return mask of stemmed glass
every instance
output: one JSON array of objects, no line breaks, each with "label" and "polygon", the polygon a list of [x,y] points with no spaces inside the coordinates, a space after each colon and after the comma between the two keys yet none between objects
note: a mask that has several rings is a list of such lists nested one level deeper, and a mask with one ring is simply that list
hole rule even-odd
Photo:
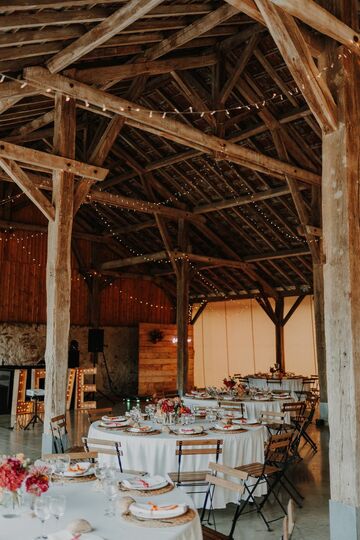
[{"label": "stemmed glass", "polygon": [[65,496],[61,495],[55,497],[55,496],[50,498],[50,511],[53,516],[58,520],[65,515],[66,500]]},{"label": "stemmed glass", "polygon": [[105,509],[105,516],[110,517],[114,517],[115,515],[115,510],[114,506],[115,500],[119,492],[118,489],[118,483],[113,481],[114,480],[107,479],[107,481],[105,481],[104,488],[105,495],[108,503]]},{"label": "stemmed glass", "polygon": [[70,462],[69,456],[67,457],[62,457],[64,456],[57,458],[55,462],[55,471],[58,476],[59,474],[60,479],[60,483],[62,484],[64,480],[64,474],[68,467]]},{"label": "stemmed glass", "polygon": [[48,538],[45,534],[45,524],[48,519],[50,519],[51,515],[50,510],[49,497],[43,496],[36,499],[34,506],[34,511],[36,516],[38,517],[42,524],[42,535],[37,536],[35,540],[45,540]]}]

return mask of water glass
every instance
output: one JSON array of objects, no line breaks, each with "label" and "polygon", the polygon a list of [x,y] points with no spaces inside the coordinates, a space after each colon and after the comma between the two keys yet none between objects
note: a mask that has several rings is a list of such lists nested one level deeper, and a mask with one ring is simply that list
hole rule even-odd
[{"label": "water glass", "polygon": [[38,535],[35,540],[45,540],[48,538],[45,534],[45,525],[47,520],[51,518],[50,505],[50,498],[47,496],[42,496],[37,498],[34,505],[34,510],[35,514],[38,518],[42,524],[42,533],[39,537]]},{"label": "water glass", "polygon": [[54,469],[55,467],[55,472],[60,478],[60,482],[62,485],[64,478],[64,474],[68,468],[70,463],[70,459],[68,455],[67,458],[64,454],[63,456],[59,457],[55,460]]},{"label": "water glass", "polygon": [[65,512],[66,504],[66,500],[65,496],[61,495],[57,496],[50,497],[50,513],[58,520],[62,517],[64,516]]},{"label": "water glass", "polygon": [[104,491],[107,502],[104,515],[108,517],[115,517],[115,501],[119,493],[118,482],[114,482],[109,479],[104,483]]}]

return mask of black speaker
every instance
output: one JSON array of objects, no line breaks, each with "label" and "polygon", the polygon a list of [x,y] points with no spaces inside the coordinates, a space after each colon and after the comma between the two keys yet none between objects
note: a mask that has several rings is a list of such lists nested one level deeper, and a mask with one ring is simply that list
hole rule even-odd
[{"label": "black speaker", "polygon": [[104,344],[104,330],[102,329],[89,329],[88,332],[88,352],[94,353],[103,352]]}]

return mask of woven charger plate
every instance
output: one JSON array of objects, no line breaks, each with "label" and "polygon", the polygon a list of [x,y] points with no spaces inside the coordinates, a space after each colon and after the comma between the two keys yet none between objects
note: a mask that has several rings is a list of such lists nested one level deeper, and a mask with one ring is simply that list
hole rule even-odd
[{"label": "woven charger plate", "polygon": [[84,476],[66,477],[53,477],[53,481],[57,482],[62,481],[63,481],[67,483],[73,483],[88,482],[96,480],[96,478],[95,474],[91,474],[91,475]]},{"label": "woven charger plate", "polygon": [[129,436],[141,436],[156,435],[161,434],[161,432],[160,430],[156,430],[147,432],[130,432],[126,430],[125,429],[124,433]]},{"label": "woven charger plate", "polygon": [[174,485],[170,483],[167,484],[167,485],[161,488],[149,490],[140,490],[130,489],[125,487],[120,484],[120,491],[127,494],[131,496],[136,496],[143,497],[159,495],[172,491],[174,489]]},{"label": "woven charger plate", "polygon": [[161,528],[172,527],[182,525],[191,522],[195,518],[197,513],[193,509],[189,509],[186,513],[180,516],[173,518],[169,518],[161,520],[151,519],[144,519],[138,518],[131,514],[125,514],[121,516],[126,522],[134,524],[141,527],[150,528]]}]

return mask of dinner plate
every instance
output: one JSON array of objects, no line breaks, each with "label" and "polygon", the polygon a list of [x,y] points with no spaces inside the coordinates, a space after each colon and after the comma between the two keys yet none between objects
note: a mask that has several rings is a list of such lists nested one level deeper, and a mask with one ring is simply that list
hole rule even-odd
[{"label": "dinner plate", "polygon": [[233,413],[229,412],[223,415],[225,416],[223,416],[226,420],[226,418],[231,419],[240,419],[242,418],[242,414],[240,413]]},{"label": "dinner plate", "polygon": [[201,434],[204,430],[203,426],[199,426],[187,427],[183,426],[185,427],[177,427],[173,428],[173,432],[178,434],[181,435]]},{"label": "dinner plate", "polygon": [[249,425],[256,424],[259,422],[255,419],[249,419],[249,420],[245,418],[240,418],[242,419],[235,419],[233,420],[233,424],[245,425]]},{"label": "dinner plate", "polygon": [[125,430],[128,432],[133,433],[149,433],[155,431],[155,430],[156,429],[151,426],[150,426],[144,425],[146,426],[136,427],[129,427]]},{"label": "dinner plate", "polygon": [[122,422],[101,422],[99,423],[99,427],[101,427],[109,429],[124,427],[129,425],[129,421],[127,420],[126,420]]},{"label": "dinner plate", "polygon": [[101,420],[104,422],[124,422],[127,420],[125,416],[105,416],[107,415],[103,416]]},{"label": "dinner plate", "polygon": [[[67,469],[64,473],[64,477],[70,477],[89,476],[95,473],[93,471],[92,463],[88,462],[83,462],[72,465],[71,466],[72,470]],[[74,470],[77,468],[78,466],[78,470]]]},{"label": "dinner plate", "polygon": [[236,431],[237,431],[241,428],[239,424],[236,425],[230,424],[225,425],[217,424],[215,426],[216,431],[217,430],[219,430],[227,432]]},{"label": "dinner plate", "polygon": [[269,397],[261,396],[256,396],[255,395],[254,400],[259,401],[269,401],[270,399]]},{"label": "dinner plate", "polygon": [[272,395],[273,399],[277,399],[281,400],[288,399],[291,397],[288,393],[287,395]]},{"label": "dinner plate", "polygon": [[[126,480],[122,482],[122,485],[128,489],[143,491],[148,491],[153,490],[160,489],[168,485],[169,483],[163,476],[156,476],[150,477],[138,477]],[[148,481],[151,485],[146,485]],[[151,479],[153,482],[155,483],[151,483]]]},{"label": "dinner plate", "polygon": [[188,509],[188,505],[178,504],[171,504],[159,506],[155,505],[151,503],[137,503],[135,502],[130,505],[129,509],[132,514],[137,517],[144,519],[161,519],[172,518],[180,516],[186,513]]}]

